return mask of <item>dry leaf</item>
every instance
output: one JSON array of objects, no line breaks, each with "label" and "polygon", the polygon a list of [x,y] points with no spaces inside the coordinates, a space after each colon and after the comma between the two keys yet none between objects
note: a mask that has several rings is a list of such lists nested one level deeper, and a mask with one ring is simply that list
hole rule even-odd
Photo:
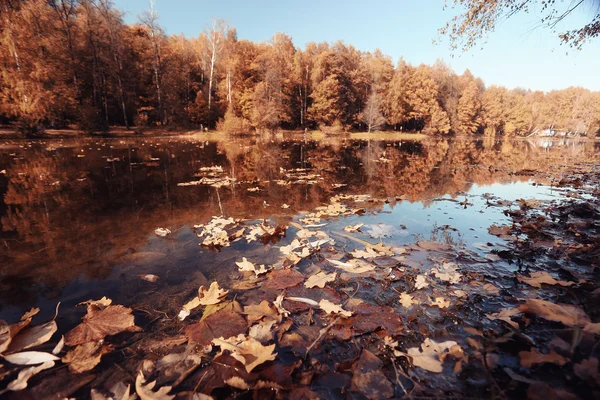
[{"label": "dry leaf", "polygon": [[538,299],[527,299],[525,303],[519,306],[519,311],[537,315],[537,316],[551,321],[560,322],[567,326],[584,326],[590,322],[588,317],[583,310],[573,305],[561,304],[556,304],[546,301]]},{"label": "dry leaf", "polygon": [[256,265],[250,262],[244,257],[242,262],[236,262],[236,264],[241,272],[253,272],[258,276],[266,273],[270,270],[268,269],[267,269],[265,265],[261,265],[257,267]]},{"label": "dry leaf", "polygon": [[277,310],[270,306],[268,301],[264,300],[258,305],[252,305],[244,307],[244,314],[246,314],[248,322],[252,322],[257,321],[265,317],[269,317],[274,318],[278,317],[279,314]]},{"label": "dry leaf", "polygon": [[458,271],[458,267],[456,263],[450,262],[445,262],[439,267],[434,268],[430,271],[439,279],[453,284],[459,283],[461,275]]},{"label": "dry leaf", "polygon": [[249,332],[249,336],[261,342],[267,342],[273,338],[272,327],[277,321],[273,319],[269,320],[263,321],[250,327]]},{"label": "dry leaf", "polygon": [[366,247],[365,250],[358,250],[358,249],[350,253],[355,258],[372,258],[379,257],[385,255],[385,254],[377,252],[371,247]]},{"label": "dry leaf", "polygon": [[401,303],[403,307],[407,308],[414,304],[419,304],[418,302],[414,301],[414,297],[404,292],[400,294],[400,303]]},{"label": "dry leaf", "polygon": [[275,289],[280,290],[288,288],[295,286],[304,281],[304,275],[294,270],[290,269],[283,269],[270,272],[267,276],[268,280],[262,285],[263,289]]},{"label": "dry leaf", "polygon": [[320,308],[328,314],[338,314],[344,317],[348,317],[352,316],[353,313],[351,311],[343,310],[341,306],[342,305],[337,305],[328,300],[322,299],[318,304]]},{"label": "dry leaf", "polygon": [[317,274],[310,276],[304,284],[307,288],[311,288],[315,287],[324,288],[326,283],[335,281],[337,275],[335,272],[328,274],[320,270]]},{"label": "dry leaf", "polygon": [[375,266],[364,261],[359,259],[353,259],[346,263],[335,260],[325,259],[336,267],[350,273],[360,274],[375,270]]},{"label": "dry leaf", "polygon": [[155,275],[151,274],[139,274],[138,277],[148,282],[154,283],[158,281],[159,277]]},{"label": "dry leaf", "polygon": [[12,364],[19,365],[35,365],[45,363],[49,361],[55,361],[59,360],[59,358],[50,353],[35,351],[28,351],[24,352],[16,353],[4,356],[4,359]]},{"label": "dry leaf", "polygon": [[155,234],[160,237],[165,237],[171,234],[171,232],[169,229],[165,228],[158,228],[155,230]]},{"label": "dry leaf", "polygon": [[430,251],[447,251],[452,249],[452,246],[449,245],[436,242],[428,241],[418,241],[416,245],[422,249]]},{"label": "dry leaf", "polygon": [[431,305],[437,306],[440,308],[448,308],[450,305],[450,301],[445,299],[442,297],[436,297],[435,300],[431,300],[430,298]]},{"label": "dry leaf", "polygon": [[[442,363],[447,355],[450,354],[450,349],[454,346],[458,346],[456,342],[454,341],[449,341],[438,343],[428,338],[427,337],[421,346],[422,351],[418,348],[409,348],[407,351],[407,355],[411,357],[415,366],[425,369],[431,372],[439,373],[443,371]],[[395,352],[396,355],[404,355],[403,353]],[[458,352],[459,346],[456,351]]]},{"label": "dry leaf", "polygon": [[156,385],[156,381],[146,383],[146,380],[142,371],[140,370],[137,376],[135,384],[136,389],[136,393],[139,395],[141,400],[171,400],[175,398],[175,395],[171,395],[167,394],[171,391],[171,386],[164,386],[156,391],[153,390]]},{"label": "dry leaf", "polygon": [[351,233],[359,231],[362,226],[364,226],[364,224],[360,223],[359,224],[347,226],[344,229],[344,231]]},{"label": "dry leaf", "polygon": [[60,340],[57,344],[52,351],[52,354],[56,355],[60,353],[64,347],[65,341],[64,335],[62,335]]},{"label": "dry leaf", "polygon": [[273,304],[277,309],[279,313],[285,317],[289,316],[290,312],[288,311],[283,307],[284,293],[282,292],[276,299]]},{"label": "dry leaf", "polygon": [[506,322],[516,329],[520,326],[515,322],[511,320],[511,317],[522,312],[517,308],[513,308],[511,309],[504,309],[497,313],[489,314],[486,315],[488,319],[493,320],[501,320]]},{"label": "dry leaf", "polygon": [[566,286],[570,286],[575,284],[575,282],[570,282],[555,280],[548,272],[544,271],[537,272],[530,273],[530,277],[519,275],[517,277],[520,282],[524,282],[533,287],[541,288],[543,284],[555,285]]},{"label": "dry leaf", "polygon": [[49,322],[41,325],[26,328],[20,331],[12,340],[8,347],[7,351],[12,353],[17,352],[46,343],[54,334],[58,328],[56,322],[53,320]]},{"label": "dry leaf", "polygon": [[417,289],[418,290],[426,287],[430,285],[429,284],[426,279],[425,275],[419,275],[416,277],[415,284],[415,289]]},{"label": "dry leaf", "polygon": [[79,305],[94,306],[102,309],[107,307],[111,305],[113,301],[105,296],[104,297],[98,300],[88,300],[77,304]]},{"label": "dry leaf", "polygon": [[68,351],[66,355],[61,359],[64,363],[69,365],[69,371],[73,373],[82,373],[91,370],[100,363],[102,356],[110,351],[110,347],[104,346],[102,342],[87,342]]},{"label": "dry leaf", "polygon": [[29,319],[36,315],[40,312],[40,309],[38,308],[32,308],[32,309],[28,311],[21,317],[21,321],[24,321]]},{"label": "dry leaf", "polygon": [[90,305],[87,313],[83,318],[83,322],[69,332],[65,336],[65,343],[69,346],[73,346],[89,342],[99,341],[110,335],[115,335],[122,332],[134,332],[142,330],[135,324],[134,317],[131,313],[132,309],[119,305],[109,306],[104,309],[100,309]]},{"label": "dry leaf", "polygon": [[199,301],[201,305],[209,305],[216,304],[222,301],[229,291],[219,288],[218,282],[214,281],[216,282],[212,282],[208,290],[206,290],[203,285],[200,288],[198,294]]},{"label": "dry leaf", "polygon": [[264,346],[258,341],[250,337],[246,338],[242,335],[230,338],[226,340],[223,338],[213,339],[212,343],[224,350],[230,351],[232,357],[244,364],[247,372],[251,372],[256,367],[266,362],[275,360],[277,353],[272,353],[275,348],[275,344]]},{"label": "dry leaf", "polygon": [[47,361],[38,366],[30,367],[22,369],[19,373],[16,379],[15,379],[9,383],[4,391],[0,391],[0,396],[5,391],[19,391],[27,388],[28,382],[29,379],[38,373],[44,370],[54,367],[55,363],[54,361]]}]

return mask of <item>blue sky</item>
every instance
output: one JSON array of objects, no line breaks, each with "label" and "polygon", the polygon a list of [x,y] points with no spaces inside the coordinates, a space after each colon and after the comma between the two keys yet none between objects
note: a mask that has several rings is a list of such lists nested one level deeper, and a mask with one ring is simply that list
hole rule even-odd
[{"label": "blue sky", "polygon": [[[396,61],[401,56],[411,64],[432,63],[438,58],[444,59],[459,75],[468,67],[474,75],[482,78],[487,85],[497,84],[512,88],[519,87],[546,91],[574,86],[581,86],[600,91],[600,38],[588,43],[581,52],[560,45],[557,36],[547,29],[535,29],[538,19],[535,14],[518,16],[501,24],[482,47],[463,53],[458,52],[453,55],[447,43],[433,45],[432,41],[438,38],[437,30],[457,12],[450,10],[443,11],[444,0],[361,0],[305,0],[299,1],[277,0],[155,0],[155,7],[160,16],[161,24],[168,34],[183,34],[196,37],[215,18],[227,19],[237,30],[238,37],[258,42],[269,40],[274,33],[282,32],[291,36],[297,47],[303,47],[308,42],[334,41],[341,40],[362,50],[369,51],[379,48]],[[139,13],[148,8],[149,0],[115,0],[116,7],[126,12],[126,22],[135,22]],[[584,8],[575,12],[560,28],[582,25],[592,19],[593,10]]]}]

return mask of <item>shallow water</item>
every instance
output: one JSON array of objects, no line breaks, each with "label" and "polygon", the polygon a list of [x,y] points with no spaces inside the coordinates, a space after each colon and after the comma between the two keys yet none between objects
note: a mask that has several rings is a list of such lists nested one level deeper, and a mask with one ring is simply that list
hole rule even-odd
[{"label": "shallow water", "polygon": [[[0,256],[0,318],[13,323],[30,307],[41,307],[40,319],[51,319],[57,301],[63,302],[58,326],[73,327],[82,315],[70,315],[74,305],[87,299],[109,296],[118,304],[152,304],[146,298],[189,292],[215,278],[220,282],[235,281],[238,272],[234,262],[245,256],[264,263],[275,261],[278,250],[271,244],[237,242],[219,252],[203,248],[192,227],[220,214],[248,220],[270,219],[273,224],[282,223],[327,203],[335,194],[367,194],[389,202],[367,205],[365,214],[331,219],[325,230],[338,233],[348,224],[365,223],[361,238],[374,243],[380,240],[392,245],[406,245],[421,239],[452,243],[484,257],[491,248],[502,249],[505,242],[487,233],[490,225],[508,221],[501,207],[492,206],[489,199],[556,199],[567,193],[553,187],[550,176],[584,163],[597,162],[600,153],[595,142],[530,140],[508,141],[481,140],[469,141],[434,139],[423,141],[360,141],[336,139],[320,141],[240,139],[206,142],[199,139],[153,139],[129,140],[114,139],[65,141],[5,142],[0,147],[0,213],[2,226]],[[222,166],[224,176],[236,179],[232,185],[219,188],[205,185],[182,186],[178,184],[200,180],[200,168]],[[503,261],[492,266],[483,262],[478,268],[490,278],[517,267]],[[138,274],[156,274],[161,279],[155,284],[143,281]],[[174,232],[164,239],[153,232],[161,226]],[[291,226],[280,244],[289,244],[296,230]],[[173,315],[181,304],[165,311]],[[307,171],[289,172],[300,167]],[[299,175],[311,175],[298,181]],[[367,233],[375,228],[373,238]],[[533,182],[532,171],[538,171]]]}]

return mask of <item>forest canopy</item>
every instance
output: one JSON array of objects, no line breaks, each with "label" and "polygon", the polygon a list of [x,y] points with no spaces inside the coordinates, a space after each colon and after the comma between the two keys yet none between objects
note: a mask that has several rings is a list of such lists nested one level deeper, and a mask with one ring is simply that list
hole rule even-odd
[{"label": "forest canopy", "polygon": [[396,63],[381,51],[365,52],[345,43],[308,43],[303,49],[296,47],[288,34],[276,33],[269,41],[257,43],[238,38],[235,28],[217,19],[198,36],[167,35],[161,27],[159,15],[152,10],[142,14],[134,24],[125,24],[122,13],[108,0],[0,0],[0,124],[14,126],[29,134],[45,128],[75,128],[88,132],[105,132],[114,127],[208,128],[233,133],[282,129],[321,129],[327,132],[388,130],[417,131],[428,134],[526,135],[546,128],[594,136],[600,129],[600,93],[573,87],[548,93],[486,85],[467,70],[459,76],[441,60],[432,65],[411,65],[401,59]]}]

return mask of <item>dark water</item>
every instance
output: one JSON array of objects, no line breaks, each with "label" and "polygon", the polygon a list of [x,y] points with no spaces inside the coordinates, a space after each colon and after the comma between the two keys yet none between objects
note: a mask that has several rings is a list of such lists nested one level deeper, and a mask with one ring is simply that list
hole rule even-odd
[{"label": "dark water", "polygon": [[[600,155],[595,142],[501,141],[488,140],[466,141],[434,139],[420,142],[404,141],[357,141],[353,140],[297,141],[254,139],[229,139],[217,142],[185,139],[91,140],[0,143],[0,240],[0,318],[12,322],[33,306],[42,308],[41,319],[51,317],[59,300],[66,311],[80,301],[109,295],[118,304],[149,303],[147,299],[188,291],[211,279],[235,279],[235,262],[246,253],[269,260],[273,255],[273,244],[237,243],[218,253],[200,247],[192,225],[206,222],[213,216],[224,215],[251,220],[269,218],[275,225],[328,202],[331,197],[339,193],[366,194],[390,201],[367,208],[367,214],[332,220],[327,229],[334,231],[358,222],[387,230],[395,244],[411,243],[421,238],[458,242],[476,252],[490,242],[503,246],[497,238],[486,233],[489,225],[507,220],[500,208],[489,206],[490,194],[505,199],[561,197],[565,192],[553,189],[550,177],[575,166],[597,161]],[[180,186],[210,174],[200,168],[222,166],[217,176],[236,179],[232,185],[219,188],[206,185]],[[138,274],[156,274],[161,278],[155,285],[139,279]],[[164,239],[153,232],[161,226],[174,232]],[[67,325],[75,324],[80,316],[67,316]],[[173,304],[170,313],[176,312],[182,304]],[[459,204],[467,198],[470,206]]]}]

